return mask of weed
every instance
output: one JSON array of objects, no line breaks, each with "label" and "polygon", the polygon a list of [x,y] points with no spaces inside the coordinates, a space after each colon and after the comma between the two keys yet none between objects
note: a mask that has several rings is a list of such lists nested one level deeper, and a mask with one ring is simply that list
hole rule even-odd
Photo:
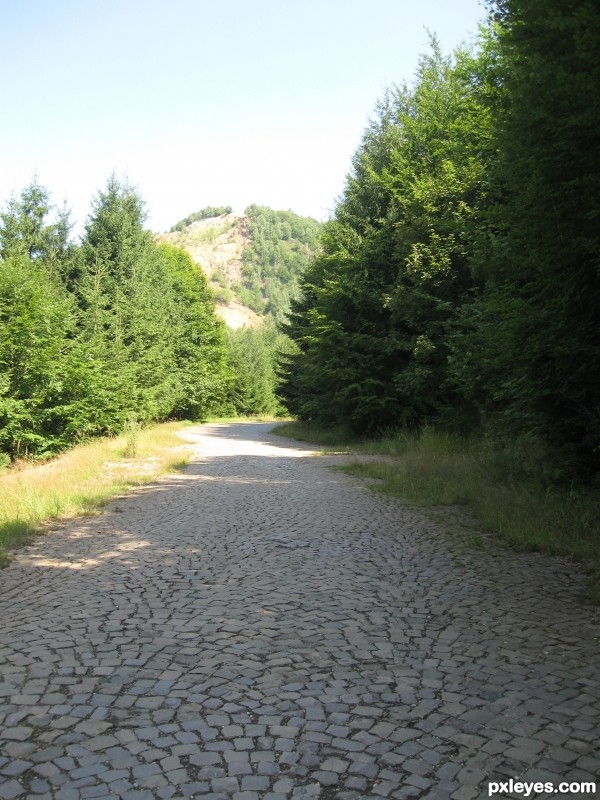
[{"label": "weed", "polygon": [[123,434],[125,438],[126,444],[124,451],[125,458],[131,459],[136,457],[138,452],[139,437],[141,424],[137,421],[137,416],[134,411],[130,411],[127,415],[123,429]]}]

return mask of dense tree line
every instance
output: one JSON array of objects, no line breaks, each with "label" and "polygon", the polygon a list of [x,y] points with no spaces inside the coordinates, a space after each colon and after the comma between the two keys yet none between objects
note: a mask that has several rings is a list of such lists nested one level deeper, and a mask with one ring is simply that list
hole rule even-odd
[{"label": "dense tree line", "polygon": [[322,224],[311,218],[298,215],[291,211],[276,211],[268,207],[252,205],[244,210],[248,220],[249,246],[245,249],[243,259],[243,283],[234,288],[240,301],[260,314],[264,314],[275,320],[282,320],[289,309],[290,301],[298,297],[300,276],[306,268],[318,246]]},{"label": "dense tree line", "polygon": [[183,230],[197,221],[213,218],[228,214],[232,212],[232,206],[209,206],[191,214],[171,227],[170,231],[171,233]]},{"label": "dense tree line", "polygon": [[590,0],[499,0],[475,47],[462,49],[445,58],[435,40],[421,61],[413,86],[392,86],[382,99],[358,149],[340,201],[322,237],[322,251],[303,276],[301,298],[293,303],[287,330],[296,350],[282,359],[282,394],[291,412],[326,425],[344,423],[365,434],[395,427],[446,426],[465,433],[482,430],[497,437],[527,436],[545,445],[557,479],[587,479],[597,473],[600,459],[600,348],[597,312],[600,294],[599,253],[600,8]]},{"label": "dense tree line", "polygon": [[96,197],[79,246],[71,241],[68,213],[51,209],[48,191],[35,182],[12,200],[0,215],[0,452],[11,457],[52,453],[93,435],[117,433],[132,414],[141,423],[172,418],[199,417],[223,404],[230,383],[223,326],[214,313],[214,304],[205,277],[185,252],[166,245],[156,246],[151,233],[144,229],[144,204],[135,190],[113,177]]},{"label": "dense tree line", "polygon": [[263,325],[257,328],[243,327],[233,330],[227,329],[228,359],[231,371],[231,379],[228,395],[228,401],[233,412],[242,415],[278,415],[285,414],[286,410],[276,392],[278,381],[276,373],[276,362],[277,354],[290,348],[287,337],[279,331],[272,321],[266,321]]}]

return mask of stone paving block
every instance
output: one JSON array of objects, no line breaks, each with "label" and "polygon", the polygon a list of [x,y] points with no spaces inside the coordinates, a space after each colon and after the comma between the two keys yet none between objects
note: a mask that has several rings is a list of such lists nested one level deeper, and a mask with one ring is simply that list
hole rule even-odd
[{"label": "stone paving block", "polygon": [[185,797],[199,795],[204,796],[210,794],[210,784],[207,782],[196,782],[192,783],[180,784],[178,791]]},{"label": "stone paving block", "polygon": [[399,783],[400,782],[381,781],[376,783],[375,783],[372,789],[372,794],[378,797],[390,797],[394,791],[398,789]]},{"label": "stone paving block", "polygon": [[114,735],[99,735],[86,740],[83,745],[85,748],[94,752],[105,750],[120,743]]},{"label": "stone paving block", "polygon": [[228,777],[212,778],[211,785],[213,792],[230,792],[228,793],[239,791],[239,780],[235,777],[230,776]]},{"label": "stone paving block", "polygon": [[319,782],[322,786],[335,786],[339,784],[340,778],[339,774],[331,771],[327,771],[320,769],[311,773],[311,777]]},{"label": "stone paving block", "polygon": [[292,792],[292,800],[296,800],[296,798],[312,798],[319,797],[320,793],[320,788],[318,784],[307,784],[302,786],[297,786]]},{"label": "stone paving block", "polygon": [[272,781],[267,775],[249,775],[241,778],[241,789],[245,791],[250,791],[261,792],[270,788]]},{"label": "stone paving block", "polygon": [[372,763],[355,763],[350,764],[349,773],[356,774],[364,776],[368,778],[376,778],[379,772],[379,768],[376,764]]},{"label": "stone paving block", "polygon": [[2,738],[9,740],[13,740],[23,742],[31,736],[33,729],[27,726],[16,726],[2,729]]},{"label": "stone paving block", "polygon": [[106,795],[107,790],[106,786],[98,785],[94,785],[87,787],[82,787],[79,793],[82,800],[91,800],[91,798],[97,798]]},{"label": "stone paving block", "polygon": [[33,762],[20,759],[16,759],[13,761],[6,761],[5,765],[0,768],[0,772],[1,774],[13,777],[17,777],[30,768],[33,764]]},{"label": "stone paving block", "polygon": [[402,767],[403,770],[412,774],[424,776],[432,773],[433,769],[432,765],[423,760],[414,758],[408,758],[403,762]]},{"label": "stone paving block", "polygon": [[264,759],[259,761],[256,767],[256,772],[260,775],[265,775],[276,776],[280,774],[280,768],[274,760]]},{"label": "stone paving block", "polygon": [[13,798],[21,797],[27,793],[25,789],[16,779],[12,779],[0,784],[0,797],[3,800],[13,800]]},{"label": "stone paving block", "polygon": [[8,602],[0,594],[0,653],[4,683],[0,683],[0,800],[30,796],[46,800],[168,800],[194,796],[218,800],[298,800],[302,798],[476,800],[490,776],[513,777],[519,773],[557,778],[598,775],[597,734],[600,712],[598,621],[577,604],[577,567],[533,554],[472,551],[445,535],[444,525],[366,489],[363,482],[330,469],[348,457],[331,454],[313,458],[306,445],[270,438],[263,423],[185,429],[200,448],[185,471],[108,504],[99,516],[61,523],[52,534],[17,552],[2,576]]},{"label": "stone paving block", "polygon": [[55,800],[80,800],[80,793],[77,788],[62,787],[54,793]]}]

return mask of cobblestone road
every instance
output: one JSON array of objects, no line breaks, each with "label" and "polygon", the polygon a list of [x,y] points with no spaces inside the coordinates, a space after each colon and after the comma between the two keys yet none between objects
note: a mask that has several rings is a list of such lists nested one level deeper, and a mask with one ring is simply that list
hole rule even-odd
[{"label": "cobblestone road", "polygon": [[228,800],[287,800],[298,798],[470,798],[487,796],[488,780],[573,781],[600,779],[598,637],[597,613],[576,604],[576,575],[569,564],[535,555],[470,551],[430,521],[371,491],[360,481],[330,469],[336,456],[314,457],[299,445],[270,435],[270,424],[235,424],[196,428],[197,456],[186,470],[110,504],[101,515],[67,524],[23,550],[0,576],[0,797],[69,800],[84,798],[142,800],[194,797]]}]

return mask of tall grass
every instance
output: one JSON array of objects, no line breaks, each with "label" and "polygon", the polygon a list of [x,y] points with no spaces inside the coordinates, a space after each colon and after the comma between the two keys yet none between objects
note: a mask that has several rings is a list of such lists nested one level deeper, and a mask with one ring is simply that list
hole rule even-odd
[{"label": "tall grass", "polygon": [[176,432],[184,427],[184,423],[168,423],[139,430],[136,423],[135,432],[132,428],[121,437],[101,439],[76,447],[53,460],[43,464],[22,464],[0,472],[0,565],[8,560],[7,550],[26,542],[42,524],[51,520],[72,517],[89,512],[131,487],[152,481],[162,474],[179,468],[189,460],[191,449]]},{"label": "tall grass", "polygon": [[330,428],[325,428],[316,424],[300,422],[293,420],[278,426],[273,432],[279,436],[292,438],[301,441],[306,441],[320,444],[326,446],[349,451],[352,445],[359,445],[360,439],[352,434],[350,430],[343,426],[338,426]]},{"label": "tall grass", "polygon": [[393,432],[376,440],[358,441],[346,437],[343,429],[324,431],[295,422],[292,426],[281,426],[278,431],[295,438],[310,439],[321,444],[334,444],[358,454],[364,453],[386,456],[385,460],[364,462],[360,460],[342,468],[347,472],[364,477],[379,479],[374,489],[397,497],[409,504],[422,507],[466,506],[483,529],[495,533],[499,541],[512,548],[570,557],[584,563],[590,574],[587,598],[600,604],[600,492],[596,489],[570,489],[556,486],[547,472],[543,451],[537,442],[524,440],[501,443],[479,438],[469,439],[427,428],[419,433]]}]

